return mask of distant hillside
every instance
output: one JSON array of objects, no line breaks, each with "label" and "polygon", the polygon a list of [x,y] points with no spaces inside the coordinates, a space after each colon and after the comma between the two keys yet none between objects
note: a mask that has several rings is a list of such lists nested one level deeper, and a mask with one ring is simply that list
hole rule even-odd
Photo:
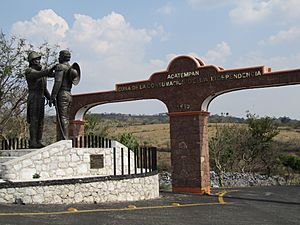
[{"label": "distant hillside", "polygon": [[[133,124],[139,124],[143,125],[150,124],[162,124],[169,123],[169,117],[167,113],[163,113],[152,115],[135,115],[131,114],[111,113],[92,113],[87,115],[95,117],[100,120],[113,120],[127,122]],[[221,122],[225,123],[229,122],[234,123],[244,123],[246,119],[236,117],[219,115],[210,115],[209,118],[209,122],[212,123],[221,123]]]},{"label": "distant hillside", "polygon": [[167,123],[169,122],[169,118],[167,114],[164,113],[155,115],[134,115],[130,114],[112,113],[102,113],[100,114],[92,114],[100,119],[105,120],[111,120],[126,121],[130,123],[137,124],[143,124],[141,125],[148,124],[162,124]]},{"label": "distant hillside", "polygon": [[[87,114],[93,116],[100,120],[111,120],[123,122],[131,124],[143,125],[150,124],[162,124],[169,123],[169,118],[167,114],[168,113],[162,113],[154,115],[135,115],[131,114],[111,113],[90,113],[92,114]],[[247,119],[236,117],[234,117],[227,114],[222,115],[224,114],[219,115],[215,114],[209,116],[209,123],[245,123]],[[279,126],[285,126],[300,129],[300,121],[298,120],[291,119],[288,117],[283,117],[275,118]]]}]

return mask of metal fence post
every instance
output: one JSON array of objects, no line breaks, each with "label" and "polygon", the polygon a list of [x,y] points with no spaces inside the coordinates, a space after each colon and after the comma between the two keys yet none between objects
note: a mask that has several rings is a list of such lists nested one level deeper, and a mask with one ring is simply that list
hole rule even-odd
[{"label": "metal fence post", "polygon": [[121,174],[124,175],[124,150],[125,149],[121,148]]},{"label": "metal fence post", "polygon": [[113,150],[113,165],[114,171],[114,175],[115,177],[117,173],[116,170],[116,147],[114,147]]},{"label": "metal fence post", "polygon": [[143,153],[142,148],[139,148],[140,152],[140,169],[141,169],[140,173],[143,173]]},{"label": "metal fence post", "polygon": [[128,147],[128,157],[127,155],[128,159],[128,175],[130,175],[130,150]]},{"label": "metal fence post", "polygon": [[134,152],[134,171],[136,175],[137,173],[137,169],[138,159],[137,150],[135,147]]}]

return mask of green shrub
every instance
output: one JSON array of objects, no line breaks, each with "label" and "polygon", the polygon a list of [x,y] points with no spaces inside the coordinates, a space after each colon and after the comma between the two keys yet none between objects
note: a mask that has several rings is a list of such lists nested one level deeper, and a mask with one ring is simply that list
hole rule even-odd
[{"label": "green shrub", "polygon": [[281,156],[281,161],[284,166],[288,168],[290,168],[296,172],[300,172],[300,157],[292,155]]},{"label": "green shrub", "polygon": [[127,147],[131,149],[134,149],[138,147],[139,145],[137,140],[135,136],[131,133],[122,133],[118,139],[118,141]]}]

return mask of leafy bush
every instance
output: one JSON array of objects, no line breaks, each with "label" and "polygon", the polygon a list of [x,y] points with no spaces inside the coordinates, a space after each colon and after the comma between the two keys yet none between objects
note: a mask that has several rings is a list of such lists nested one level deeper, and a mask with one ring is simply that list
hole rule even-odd
[{"label": "leafy bush", "polygon": [[134,149],[138,147],[139,145],[137,140],[135,136],[131,133],[122,133],[118,139],[118,141],[127,147],[131,149]]},{"label": "leafy bush", "polygon": [[300,157],[292,155],[285,155],[287,156],[282,156],[281,159],[282,164],[286,167],[291,169],[296,172],[300,172]]},{"label": "leafy bush", "polygon": [[[222,174],[229,171],[242,172],[260,172],[269,175],[277,170],[279,162],[279,152],[277,148],[274,148],[274,137],[279,133],[277,124],[274,118],[266,117],[260,118],[248,113],[246,122],[248,126],[233,124],[217,124],[215,136],[210,138],[209,142],[210,156],[210,164],[212,169],[216,171],[222,180]],[[220,181],[220,185],[222,185],[221,180]]]}]

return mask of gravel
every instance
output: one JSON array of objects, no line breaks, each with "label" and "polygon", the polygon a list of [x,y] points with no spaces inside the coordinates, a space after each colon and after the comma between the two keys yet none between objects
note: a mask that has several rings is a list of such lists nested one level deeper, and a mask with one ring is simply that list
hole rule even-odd
[{"label": "gravel", "polygon": [[[251,173],[246,173],[228,172],[223,175],[223,186],[228,187],[239,187],[260,186],[268,186],[283,185],[287,185],[287,183],[283,177],[277,176],[270,176]],[[172,181],[171,174],[171,173],[164,171],[159,174],[159,178],[160,186],[163,187],[171,186]],[[211,183],[211,187],[219,188],[219,177],[217,173],[211,170],[210,175]]]}]

